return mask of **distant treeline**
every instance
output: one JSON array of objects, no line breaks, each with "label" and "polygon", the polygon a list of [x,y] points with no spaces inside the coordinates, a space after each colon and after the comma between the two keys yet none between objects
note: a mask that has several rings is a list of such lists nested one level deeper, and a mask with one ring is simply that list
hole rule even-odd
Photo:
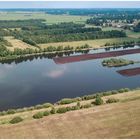
[{"label": "distant treeline", "polygon": [[30,19],[28,20],[0,20],[0,28],[15,28],[28,27],[32,27],[37,26],[35,27],[40,26],[38,27],[42,26],[41,27],[45,25],[46,24],[42,23],[46,21],[42,19]]}]

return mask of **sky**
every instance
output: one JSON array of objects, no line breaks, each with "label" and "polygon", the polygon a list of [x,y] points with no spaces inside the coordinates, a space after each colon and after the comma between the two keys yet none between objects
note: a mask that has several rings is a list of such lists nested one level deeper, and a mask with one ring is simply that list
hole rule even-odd
[{"label": "sky", "polygon": [[113,1],[115,2],[111,1],[88,1],[84,0],[86,1],[66,1],[68,2],[64,1],[39,1],[41,2],[37,1],[0,1],[0,9],[15,8],[140,8],[140,1]]}]

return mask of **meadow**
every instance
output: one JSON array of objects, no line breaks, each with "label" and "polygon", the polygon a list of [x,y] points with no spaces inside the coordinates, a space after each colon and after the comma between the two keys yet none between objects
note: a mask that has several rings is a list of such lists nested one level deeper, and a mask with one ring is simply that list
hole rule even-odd
[{"label": "meadow", "polygon": [[122,37],[124,38],[117,38],[103,39],[87,40],[83,41],[79,41],[63,42],[53,43],[39,44],[40,47],[43,48],[51,46],[57,46],[55,47],[62,46],[69,46],[76,47],[81,46],[87,44],[93,48],[97,48],[104,47],[105,44],[110,43],[110,44],[115,43],[123,43],[124,41],[128,42],[126,41],[138,41],[139,39],[127,37]]},{"label": "meadow", "polygon": [[27,12],[0,12],[0,20],[20,20],[35,19],[45,19],[47,24],[54,24],[62,22],[70,22],[81,23],[85,23],[85,21],[90,17],[86,16],[81,16],[65,15],[54,15],[46,14],[42,12],[33,12],[35,13]]}]

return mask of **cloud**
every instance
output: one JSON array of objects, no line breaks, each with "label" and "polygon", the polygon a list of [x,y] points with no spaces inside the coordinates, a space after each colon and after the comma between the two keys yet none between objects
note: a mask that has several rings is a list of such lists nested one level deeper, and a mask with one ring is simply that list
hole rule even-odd
[{"label": "cloud", "polygon": [[14,67],[16,65],[12,64],[8,65],[10,64],[3,64],[5,65],[1,65],[0,68],[0,78],[2,78],[6,76]]},{"label": "cloud", "polygon": [[58,78],[64,75],[67,69],[65,66],[63,67],[62,67],[55,69],[48,71],[50,72],[46,72],[42,75],[52,78]]}]

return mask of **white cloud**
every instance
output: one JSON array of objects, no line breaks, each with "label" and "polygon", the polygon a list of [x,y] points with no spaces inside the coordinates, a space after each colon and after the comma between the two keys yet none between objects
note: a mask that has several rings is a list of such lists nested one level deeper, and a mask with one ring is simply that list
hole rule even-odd
[{"label": "white cloud", "polygon": [[51,70],[48,72],[49,71],[45,72],[44,73],[43,75],[47,77],[54,78],[58,78],[65,74],[67,69],[67,68],[68,67],[64,66],[56,69]]}]

